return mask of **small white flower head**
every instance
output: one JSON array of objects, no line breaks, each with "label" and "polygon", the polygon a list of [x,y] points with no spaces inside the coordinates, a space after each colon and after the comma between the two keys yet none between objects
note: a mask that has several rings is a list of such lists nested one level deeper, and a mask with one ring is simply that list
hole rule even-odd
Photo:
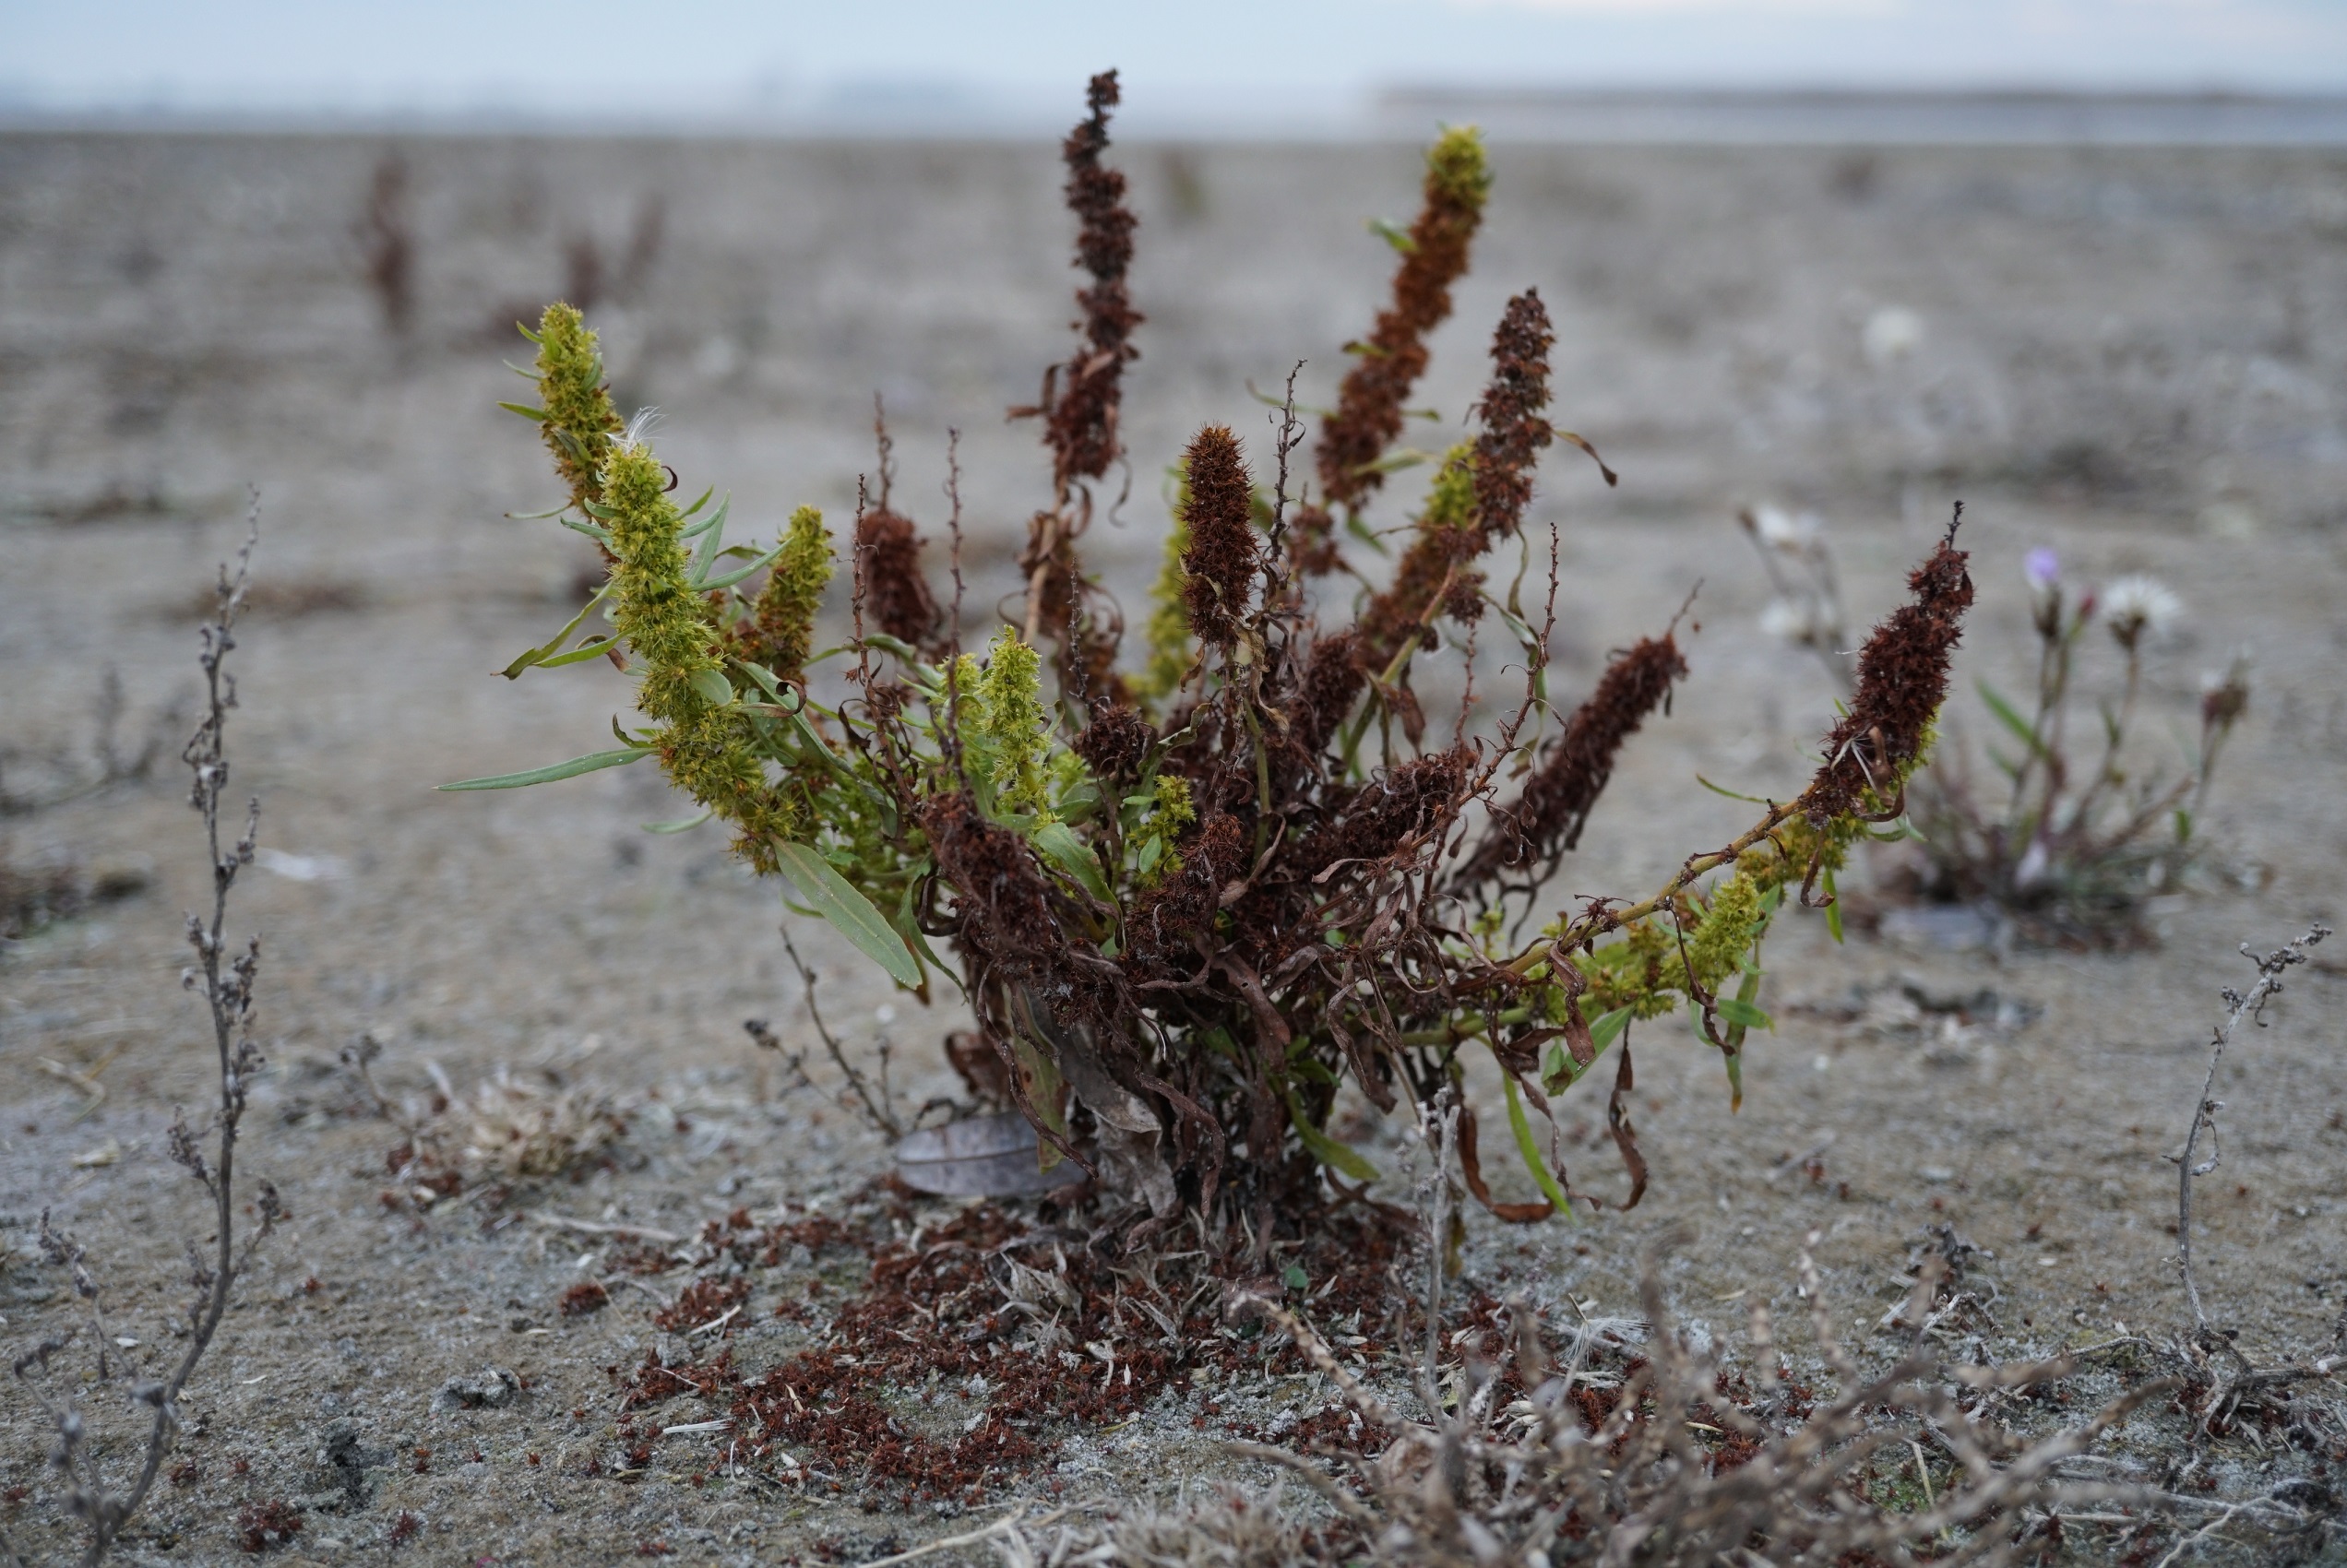
[{"label": "small white flower head", "polygon": [[1880,307],[1870,315],[1862,330],[1862,351],[1869,365],[1879,370],[1912,356],[1923,347],[1926,336],[1924,321],[1915,311],[1895,304]]},{"label": "small white flower head", "polygon": [[1774,505],[1763,505],[1753,508],[1751,518],[1754,531],[1762,546],[1789,554],[1803,554],[1814,548],[1822,537],[1822,522],[1813,511],[1794,514]]},{"label": "small white flower head", "polygon": [[1821,643],[1833,631],[1821,609],[1813,600],[1781,599],[1771,600],[1761,612],[1758,624],[1764,634],[1797,646],[1805,646]]},{"label": "small white flower head", "polygon": [[2146,575],[2133,575],[2109,583],[2098,597],[2101,612],[2113,635],[2123,646],[2132,649],[2147,629],[2155,636],[2164,634],[2181,616],[2183,606],[2179,598],[2161,581]]}]

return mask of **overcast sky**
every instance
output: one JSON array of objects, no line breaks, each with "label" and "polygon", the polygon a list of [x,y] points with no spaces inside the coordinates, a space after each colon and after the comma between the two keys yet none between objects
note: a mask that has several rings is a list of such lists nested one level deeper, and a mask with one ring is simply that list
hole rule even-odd
[{"label": "overcast sky", "polygon": [[1129,113],[1269,118],[1327,113],[1394,84],[1460,86],[2024,87],[2325,90],[2347,89],[2347,0],[1189,0],[1185,4],[1121,4],[1114,0],[836,0],[825,5],[695,0],[0,0],[0,98],[31,108],[258,113],[612,114],[689,120],[749,115],[921,114],[949,105],[1014,112],[1042,102],[1059,118],[1084,74],[1112,63],[1124,70]]}]

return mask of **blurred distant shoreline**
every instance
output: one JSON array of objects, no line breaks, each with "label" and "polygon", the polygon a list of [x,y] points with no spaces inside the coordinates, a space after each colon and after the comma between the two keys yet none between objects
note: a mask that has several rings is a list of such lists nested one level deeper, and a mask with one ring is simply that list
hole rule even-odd
[{"label": "blurred distant shoreline", "polygon": [[[1400,83],[1367,92],[1196,99],[1171,106],[1130,105],[1119,126],[1129,141],[1418,142],[1435,123],[1476,123],[1495,141],[1571,145],[2347,147],[2347,95],[2200,91],[2087,91],[2035,89],[1504,89]],[[517,136],[684,138],[1028,141],[1064,134],[1064,98],[991,93],[947,83],[852,83],[810,98],[756,101],[685,113],[608,112],[587,117],[504,107],[216,108],[176,103],[77,107],[0,94],[0,132],[235,135]]]}]

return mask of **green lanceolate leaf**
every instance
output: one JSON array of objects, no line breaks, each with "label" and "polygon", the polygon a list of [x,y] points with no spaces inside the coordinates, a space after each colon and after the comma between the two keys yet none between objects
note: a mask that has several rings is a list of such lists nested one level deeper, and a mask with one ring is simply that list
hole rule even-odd
[{"label": "green lanceolate leaf", "polygon": [[1522,1161],[1554,1208],[1562,1213],[1570,1223],[1579,1223],[1569,1200],[1543,1160],[1514,1075],[1503,1071],[1502,1076],[1511,1130]]},{"label": "green lanceolate leaf", "polygon": [[709,822],[715,814],[711,811],[707,811],[692,818],[642,825],[642,831],[654,834],[673,834],[689,831]]},{"label": "green lanceolate leaf", "polygon": [[1996,717],[2035,754],[2043,758],[2046,754],[2044,744],[2031,723],[2006,699],[1984,681],[1976,683],[1978,693]]},{"label": "green lanceolate leaf", "polygon": [[771,551],[752,559],[749,564],[718,577],[703,579],[697,577],[689,585],[697,594],[733,587],[772,564],[782,552],[785,546],[778,543]]},{"label": "green lanceolate leaf", "polygon": [[713,707],[723,707],[733,703],[735,695],[733,687],[722,671],[713,667],[706,667],[693,671],[689,679],[693,690]]},{"label": "green lanceolate leaf", "polygon": [[775,850],[781,869],[806,905],[828,920],[856,947],[882,966],[891,977],[909,989],[918,989],[922,980],[920,966],[897,932],[864,895],[852,886],[812,846],[786,842]]},{"label": "green lanceolate leaf", "polygon": [[722,548],[723,527],[729,509],[728,505],[721,505],[712,515],[689,531],[703,535],[701,545],[692,564],[689,576],[693,579],[700,579],[707,576]]},{"label": "green lanceolate leaf", "polygon": [[1379,1173],[1374,1165],[1352,1147],[1331,1137],[1312,1123],[1302,1109],[1291,1087],[1286,1096],[1292,1123],[1308,1152],[1322,1164],[1358,1182],[1373,1182],[1379,1179]]},{"label": "green lanceolate leaf", "polygon": [[1617,1038],[1631,1020],[1633,1010],[1629,1005],[1612,1010],[1602,1016],[1590,1025],[1591,1042],[1596,1051],[1602,1051]]},{"label": "green lanceolate leaf", "polygon": [[551,656],[540,660],[537,667],[546,669],[559,668],[590,660],[612,652],[623,639],[615,634],[590,640],[566,652]]},{"label": "green lanceolate leaf", "polygon": [[1720,1016],[1731,1023],[1749,1028],[1773,1030],[1773,1021],[1768,1014],[1751,1002],[1740,997],[1727,997],[1717,1000],[1715,1009]]},{"label": "green lanceolate leaf", "polygon": [[519,788],[566,778],[604,768],[627,765],[652,754],[649,749],[632,747],[595,753],[552,766],[518,773],[470,779],[437,786],[437,790],[449,791]]},{"label": "green lanceolate leaf", "polygon": [[501,672],[507,679],[517,679],[524,670],[542,663],[554,655],[584,622],[590,613],[608,594],[608,585],[592,595],[572,619],[547,643],[521,654]]},{"label": "green lanceolate leaf", "polygon": [[563,527],[582,534],[607,547],[612,543],[612,537],[607,529],[595,524],[586,523],[566,517],[557,519]]},{"label": "green lanceolate leaf", "polygon": [[543,410],[516,403],[501,401],[496,406],[536,422],[544,423],[549,417]]},{"label": "green lanceolate leaf", "polygon": [[1106,903],[1114,900],[1095,856],[1065,822],[1053,822],[1036,829],[1031,837],[1037,849],[1054,864],[1067,873],[1095,897]]}]

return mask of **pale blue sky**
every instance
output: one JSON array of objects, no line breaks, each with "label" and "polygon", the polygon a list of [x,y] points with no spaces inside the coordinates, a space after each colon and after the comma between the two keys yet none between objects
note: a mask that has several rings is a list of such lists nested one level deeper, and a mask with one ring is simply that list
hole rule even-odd
[{"label": "pale blue sky", "polygon": [[1175,5],[1092,0],[879,0],[816,5],[737,0],[0,0],[0,96],[23,106],[62,109],[162,107],[199,112],[621,115],[694,119],[767,115],[992,113],[1019,115],[1044,105],[1058,119],[1084,74],[1110,63],[1123,68],[1133,114],[1270,119],[1327,114],[1391,83],[1602,86],[2215,88],[2258,91],[2347,89],[2347,0],[1205,0]]}]

